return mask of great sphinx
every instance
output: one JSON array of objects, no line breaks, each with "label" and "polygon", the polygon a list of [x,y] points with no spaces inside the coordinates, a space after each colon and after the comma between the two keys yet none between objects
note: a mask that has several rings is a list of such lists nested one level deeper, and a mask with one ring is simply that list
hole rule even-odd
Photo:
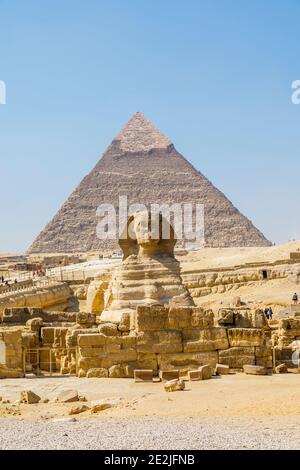
[{"label": "great sphinx", "polygon": [[111,322],[120,323],[123,313],[129,313],[135,310],[138,305],[169,305],[174,304],[182,306],[193,306],[194,303],[187,289],[183,284],[180,272],[180,266],[174,255],[174,250],[176,239],[173,227],[161,214],[154,215],[142,210],[129,217],[124,230],[119,239],[119,245],[123,253],[123,263],[114,270],[103,294],[101,303],[103,308],[100,318],[100,322]]}]

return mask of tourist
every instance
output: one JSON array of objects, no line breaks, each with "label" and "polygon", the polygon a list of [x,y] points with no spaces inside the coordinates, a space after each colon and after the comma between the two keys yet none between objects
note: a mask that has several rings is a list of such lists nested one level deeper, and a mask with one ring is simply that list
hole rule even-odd
[{"label": "tourist", "polygon": [[294,304],[298,304],[298,296],[296,292],[295,294],[294,294],[292,299]]},{"label": "tourist", "polygon": [[267,320],[268,318],[269,320],[269,308],[265,308],[264,310],[264,314]]},{"label": "tourist", "polygon": [[269,309],[269,320],[272,320],[273,315],[273,311],[271,307]]}]

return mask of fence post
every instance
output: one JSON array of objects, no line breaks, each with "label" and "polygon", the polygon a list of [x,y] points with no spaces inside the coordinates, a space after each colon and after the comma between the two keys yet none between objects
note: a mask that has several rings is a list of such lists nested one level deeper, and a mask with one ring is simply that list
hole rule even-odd
[{"label": "fence post", "polygon": [[53,349],[49,348],[50,362],[50,377],[52,377],[52,350]]},{"label": "fence post", "polygon": [[27,352],[26,348],[23,348],[23,368],[24,376],[26,376],[26,352]]}]

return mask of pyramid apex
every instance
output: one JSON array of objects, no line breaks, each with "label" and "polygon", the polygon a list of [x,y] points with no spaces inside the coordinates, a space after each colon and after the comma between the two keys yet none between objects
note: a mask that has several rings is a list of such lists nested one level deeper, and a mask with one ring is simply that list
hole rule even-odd
[{"label": "pyramid apex", "polygon": [[158,129],[140,112],[135,112],[125,126],[117,136],[115,140],[119,141],[121,150],[125,152],[139,152],[143,151],[146,152],[155,148],[166,148],[173,143]]}]

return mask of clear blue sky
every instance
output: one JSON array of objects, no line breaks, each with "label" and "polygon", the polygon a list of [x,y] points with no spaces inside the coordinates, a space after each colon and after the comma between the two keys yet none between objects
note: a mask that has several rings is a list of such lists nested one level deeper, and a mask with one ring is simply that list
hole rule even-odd
[{"label": "clear blue sky", "polygon": [[291,103],[291,82],[300,78],[300,0],[21,0],[0,0],[0,78],[7,84],[7,104],[0,106],[0,161],[2,202],[0,206],[0,251],[23,251],[58,209],[83,176],[88,173],[118,131],[135,111],[142,111],[174,142],[177,149],[182,153],[220,189],[274,242],[281,242],[300,237],[299,201],[300,197],[300,150],[299,139],[300,107]]}]

